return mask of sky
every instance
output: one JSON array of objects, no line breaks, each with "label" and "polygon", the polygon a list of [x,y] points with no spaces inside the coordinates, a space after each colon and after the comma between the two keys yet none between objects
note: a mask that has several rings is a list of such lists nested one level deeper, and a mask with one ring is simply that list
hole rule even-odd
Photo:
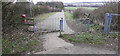
[{"label": "sky", "polygon": [[44,2],[49,1],[63,1],[61,2],[66,3],[77,2],[98,2],[107,1],[111,1],[109,0],[33,0],[34,3],[36,3],[40,1],[46,1]]}]

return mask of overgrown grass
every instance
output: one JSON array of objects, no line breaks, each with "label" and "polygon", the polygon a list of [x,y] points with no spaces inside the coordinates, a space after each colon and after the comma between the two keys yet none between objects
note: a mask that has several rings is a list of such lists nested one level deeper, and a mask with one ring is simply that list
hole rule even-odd
[{"label": "overgrown grass", "polygon": [[86,33],[83,33],[79,34],[71,34],[73,35],[65,34],[64,34],[60,36],[68,40],[75,42],[85,43],[94,44],[104,44],[104,41],[108,39],[106,38],[112,38],[116,37],[114,38],[120,37],[120,35],[116,34],[110,34],[106,35],[100,34]]},{"label": "overgrown grass", "polygon": [[39,41],[37,40],[33,40],[28,38],[30,37],[22,36],[16,37],[12,36],[8,36],[11,38],[11,37],[15,39],[8,39],[10,38],[6,39],[2,39],[3,44],[2,42],[3,46],[2,45],[3,49],[2,47],[3,53],[1,54],[11,54],[15,53],[13,54],[20,53],[26,53],[32,51],[36,49],[36,45],[40,44],[39,43]]},{"label": "overgrown grass", "polygon": [[72,21],[73,17],[73,14],[66,12],[64,12],[65,18],[66,19],[71,19]]},{"label": "overgrown grass", "polygon": [[100,26],[99,25],[91,24],[90,23],[90,28],[92,28],[96,30],[100,28]]},{"label": "overgrown grass", "polygon": [[39,46],[40,42],[36,39],[37,37],[36,38],[33,34],[32,36],[33,32],[31,32],[27,31],[28,25],[21,25],[23,24],[19,25],[18,29],[15,29],[15,28],[10,32],[5,33],[3,34],[2,43],[3,44],[2,47],[3,47],[2,50],[2,54],[16,54],[27,53],[32,51],[36,49],[37,46]]},{"label": "overgrown grass", "polygon": [[53,15],[58,12],[50,12],[52,13],[47,13],[39,15],[34,18],[36,18],[35,23],[36,24],[41,21],[47,18],[52,15]]},{"label": "overgrown grass", "polygon": [[[100,25],[91,23],[89,25],[89,29],[94,29],[96,32],[98,29],[102,30],[102,27]],[[83,21],[80,21],[80,25],[85,26],[83,27],[88,27],[88,24],[84,24]],[[101,32],[102,32],[102,31],[101,30]]]},{"label": "overgrown grass", "polygon": [[[2,44],[5,44],[1,46],[4,47],[2,49],[2,51],[3,49],[2,54],[19,54],[24,53],[22,54],[26,53],[25,54],[29,52],[33,51],[37,49],[39,49],[41,48],[37,46],[40,46],[40,42],[41,41],[37,40],[38,35],[37,37],[35,33],[34,35],[33,32],[30,32],[26,29],[28,29],[29,25],[20,24],[17,28],[12,29],[12,31],[11,32],[7,32],[3,34]],[[38,18],[36,20],[36,24],[37,23],[43,20],[56,13],[57,12],[52,12],[54,13],[48,13],[37,16],[34,18]]]},{"label": "overgrown grass", "polygon": [[96,7],[65,7],[66,10],[75,10],[79,8],[89,9],[90,10],[94,10],[98,8]]}]

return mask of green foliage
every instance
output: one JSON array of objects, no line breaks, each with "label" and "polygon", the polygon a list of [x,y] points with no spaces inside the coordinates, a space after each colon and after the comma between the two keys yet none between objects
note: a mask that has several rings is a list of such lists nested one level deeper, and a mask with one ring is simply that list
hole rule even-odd
[{"label": "green foliage", "polygon": [[106,35],[104,36],[111,38],[116,38],[120,37],[120,35],[115,33]]},{"label": "green foliage", "polygon": [[100,25],[92,24],[90,24],[90,27],[96,30],[100,28]]},{"label": "green foliage", "polygon": [[[86,16],[83,14],[87,13],[90,14],[90,18],[92,23],[99,24],[103,29],[105,20],[105,14],[107,13],[120,14],[118,12],[118,8],[117,10],[119,2],[111,2],[107,3],[102,6],[98,8],[96,8],[92,10],[89,9],[93,9],[88,7],[86,8],[76,8],[78,9],[74,11],[73,16],[73,17],[77,19],[79,18],[83,18]],[[119,20],[117,16],[112,16],[112,18],[111,22],[112,20],[111,25],[111,31],[115,31],[116,29],[116,32],[118,28],[120,28],[120,27],[118,27],[117,23],[118,24],[120,23],[118,22]],[[66,7],[66,9],[77,9],[73,7],[73,8]],[[97,28],[100,26],[96,26],[94,27],[93,25],[93,28]],[[113,20],[113,18],[114,18],[114,19]]]},{"label": "green foliage", "polygon": [[[85,40],[83,41],[82,42],[94,44],[94,43],[99,41],[100,42],[102,42],[100,36],[95,35],[95,37],[93,34],[84,33],[80,34],[79,33],[78,38],[81,40]],[[95,43],[97,44],[99,43]],[[80,40],[80,42],[81,42],[81,41]]]},{"label": "green foliage", "polygon": [[[22,36],[16,39],[7,39],[5,36],[2,40],[3,43],[1,43],[5,45],[2,45],[3,49],[2,47],[3,53],[4,54],[17,53],[21,53],[33,51],[35,48],[35,46],[39,44],[39,41],[37,40],[31,40],[27,37]],[[14,38],[14,36],[9,36],[9,38]]]},{"label": "green foliage", "polygon": [[[90,12],[90,17],[95,24],[99,24],[99,25],[103,26],[105,21],[105,14],[107,13],[120,14],[118,12],[118,8],[117,10],[118,6],[119,3],[117,2],[110,2],[108,3],[107,3],[95,10],[91,13]],[[120,23],[118,23],[119,20],[117,16],[112,16],[112,18],[111,22],[112,20],[111,25],[111,30],[115,29],[116,30],[118,29],[116,28],[120,28],[116,25]]]},{"label": "green foliage", "polygon": [[74,42],[86,43],[93,44],[104,44],[104,41],[108,39],[106,38],[115,38],[120,37],[120,35],[116,34],[111,34],[107,35],[99,34],[95,33],[97,34],[89,33],[83,33],[79,34],[71,34],[73,35],[65,34],[60,36],[68,40],[70,40]]},{"label": "green foliage", "polygon": [[85,18],[87,16],[85,15],[86,13],[89,14],[94,10],[91,10],[83,8],[78,8],[78,9],[74,11],[73,16],[75,19],[81,18]]},{"label": "green foliage", "polygon": [[63,3],[61,2],[38,2],[37,5],[46,5],[54,8],[63,9],[64,7]]},{"label": "green foliage", "polygon": [[[3,24],[2,23],[3,29],[3,35],[2,44],[5,44],[3,45],[2,46],[3,54],[17,54],[26,53],[36,49],[36,48],[40,43],[36,38],[33,33],[34,32],[29,32],[28,29],[29,25],[22,24],[22,18],[21,16],[24,12],[29,20],[30,16],[31,18],[30,13],[30,6],[29,2],[19,2],[15,3],[9,2],[3,2],[2,5],[2,18],[3,16],[2,20]],[[32,8],[32,16],[34,17],[39,15],[40,14],[43,16],[39,16],[42,18],[36,18],[39,19],[44,19],[50,16],[51,15],[56,14],[54,13],[48,13],[51,12],[50,8],[47,6],[42,6],[34,5],[33,3],[31,4]],[[44,12],[44,16],[43,14]],[[32,35],[34,36],[31,36]]]},{"label": "green foliage", "polygon": [[[5,2],[1,3],[3,4],[2,12],[3,22],[2,20],[3,24],[2,23],[3,27],[3,39],[2,41],[4,45],[2,46],[3,54],[12,54],[21,53],[25,53],[35,50],[36,48],[40,43],[36,38],[35,39],[33,32],[29,32],[28,29],[29,25],[22,24],[22,20],[21,16],[24,12],[29,20],[30,16],[30,9],[29,4],[28,2],[24,2],[20,3],[21,2],[14,3],[10,2],[10,3]],[[32,14],[33,12],[32,16],[36,18],[35,16],[38,16],[37,19],[36,23],[40,20],[42,20],[50,16],[51,15],[56,14],[54,13],[48,13],[51,12],[49,8],[47,6],[43,6],[39,7],[38,5],[31,4],[32,6]],[[39,16],[37,15],[41,14],[40,17],[40,18],[38,18]],[[47,14],[42,14],[45,13]],[[31,36],[32,34],[33,36]]]},{"label": "green foliage", "polygon": [[78,40],[72,38],[68,38],[68,40],[70,40],[74,42],[78,42]]},{"label": "green foliage", "polygon": [[42,7],[35,5],[34,6],[33,4],[32,9],[33,16],[35,16],[39,14],[47,13],[51,12],[49,8],[46,6],[40,6]]},{"label": "green foliage", "polygon": [[[1,6],[3,7],[2,10],[3,24],[4,27],[2,28],[6,30],[3,31],[7,31],[6,27],[7,28],[8,28],[9,31],[9,28],[7,27],[15,28],[16,27],[20,25],[18,24],[22,24],[22,17],[21,16],[24,12],[26,14],[27,18],[30,18],[30,4],[27,2],[21,2],[23,3],[19,2],[15,3],[10,3],[10,4],[6,2],[1,3],[7,6]],[[47,6],[43,6],[39,7],[38,5],[31,4],[32,6],[32,16],[36,16],[40,14],[47,13],[51,12],[49,8]],[[7,22],[7,23],[6,24],[6,22]]]}]

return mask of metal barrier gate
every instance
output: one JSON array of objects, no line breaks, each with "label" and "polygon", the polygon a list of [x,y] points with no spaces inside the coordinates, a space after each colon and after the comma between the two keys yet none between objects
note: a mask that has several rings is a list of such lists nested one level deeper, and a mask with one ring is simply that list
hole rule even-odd
[{"label": "metal barrier gate", "polygon": [[105,19],[104,30],[104,34],[113,33],[115,32],[110,32],[110,28],[112,16],[120,16],[120,14],[114,14],[106,13]]}]

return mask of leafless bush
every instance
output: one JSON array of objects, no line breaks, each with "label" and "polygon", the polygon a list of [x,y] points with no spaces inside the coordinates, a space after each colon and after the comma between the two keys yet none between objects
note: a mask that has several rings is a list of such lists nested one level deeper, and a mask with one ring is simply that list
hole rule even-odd
[{"label": "leafless bush", "polygon": [[[116,1],[118,0],[111,0],[111,1],[104,3],[105,4],[97,9],[95,9],[95,10],[90,12],[90,11],[84,9],[80,9],[82,8],[76,10],[73,15],[74,15],[74,18],[78,18],[83,17],[85,13],[90,13],[90,17],[91,21],[95,23],[96,24],[98,24],[102,26],[103,28],[104,26],[105,18],[105,14],[108,13],[119,14],[118,10],[118,6],[120,6],[119,4],[120,3]],[[120,19],[118,19],[118,16],[112,16],[112,20],[110,21],[112,21],[111,26],[112,28],[116,28],[116,30],[118,26],[116,25],[120,24],[118,22]],[[91,14],[91,12],[92,12],[92,13]]]},{"label": "leafless bush", "polygon": [[76,18],[84,18],[84,17],[86,13],[89,14],[91,13],[91,11],[86,9],[80,8],[76,10],[75,10],[73,14],[73,17]]},{"label": "leafless bush", "polygon": [[[90,18],[91,16],[91,18],[93,22],[102,26],[104,25],[105,19],[105,14],[108,13],[118,14],[118,3],[116,2],[108,2],[110,3],[106,3],[105,5],[100,7],[92,12]],[[118,17],[113,16],[112,19],[112,24],[110,25],[114,26],[117,26]]]}]

